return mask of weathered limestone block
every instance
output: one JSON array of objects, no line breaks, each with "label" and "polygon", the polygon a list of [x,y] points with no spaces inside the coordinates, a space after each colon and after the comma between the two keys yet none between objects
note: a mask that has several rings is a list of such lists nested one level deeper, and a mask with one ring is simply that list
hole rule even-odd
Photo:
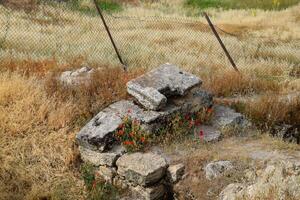
[{"label": "weathered limestone block", "polygon": [[77,85],[81,83],[87,83],[90,81],[92,73],[93,73],[96,71],[92,68],[86,67],[82,67],[82,68],[72,71],[67,71],[63,72],[59,78],[60,81],[65,84],[70,85]]},{"label": "weathered limestone block", "polygon": [[81,157],[84,162],[87,162],[92,164],[95,166],[108,166],[112,167],[115,166],[116,162],[116,161],[125,151],[125,149],[124,148],[120,146],[116,146],[111,150],[108,152],[101,153],[96,151],[91,150],[80,146],[79,149]]},{"label": "weathered limestone block", "polygon": [[159,200],[163,199],[164,194],[166,193],[164,185],[160,184],[159,185],[145,188],[141,186],[137,186],[131,189],[134,194],[138,196],[136,197],[141,200]]},{"label": "weathered limestone block", "polygon": [[127,83],[127,89],[128,93],[135,97],[145,108],[153,110],[159,110],[165,106],[167,98],[165,97],[177,95],[184,96],[190,89],[194,87],[202,84],[202,81],[197,77],[189,73],[180,70],[177,66],[169,64],[165,64],[157,68],[144,75],[137,78]]},{"label": "weathered limestone block", "polygon": [[170,166],[169,167],[167,170],[167,177],[169,181],[169,182],[173,183],[177,183],[181,179],[184,174],[185,170],[185,166],[182,164],[179,164]]},{"label": "weathered limestone block", "polygon": [[165,175],[168,165],[165,159],[161,156],[156,154],[150,153],[135,153],[131,154],[126,154],[117,160],[117,165],[118,169],[117,173],[121,176],[124,176],[126,179],[135,183],[142,186],[147,186],[152,185],[158,182]]},{"label": "weathered limestone block", "polygon": [[94,118],[83,127],[77,135],[76,138],[77,142],[79,145],[92,150],[102,152],[106,150],[109,150],[115,141],[114,132],[122,122],[122,121],[121,117],[117,116],[113,111],[109,109],[105,109],[97,114]]},{"label": "weathered limestone block", "polygon": [[211,180],[220,176],[226,171],[227,171],[234,168],[231,162],[229,161],[216,161],[218,162],[214,162],[210,163],[204,168],[206,176],[207,179]]},{"label": "weathered limestone block", "polygon": [[233,128],[238,127],[242,128],[246,127],[249,123],[245,117],[241,114],[236,112],[232,109],[228,107],[222,106],[215,106],[214,109],[214,115],[212,119],[212,122],[214,126],[221,129],[228,128]]}]

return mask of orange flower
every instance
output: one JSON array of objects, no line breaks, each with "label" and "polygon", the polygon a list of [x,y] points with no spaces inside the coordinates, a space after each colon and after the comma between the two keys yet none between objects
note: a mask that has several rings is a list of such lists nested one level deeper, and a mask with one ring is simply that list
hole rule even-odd
[{"label": "orange flower", "polygon": [[212,108],[208,108],[207,111],[207,113],[212,113],[213,109]]},{"label": "orange flower", "polygon": [[134,137],[135,133],[133,132],[132,131],[129,135],[132,137]]},{"label": "orange flower", "polygon": [[141,137],[141,139],[140,139],[143,144],[145,141],[145,137]]},{"label": "orange flower", "polygon": [[134,145],[133,141],[124,141],[123,144],[128,146],[133,145]]},{"label": "orange flower", "polygon": [[119,130],[117,134],[119,136],[125,135],[124,134],[124,130]]}]

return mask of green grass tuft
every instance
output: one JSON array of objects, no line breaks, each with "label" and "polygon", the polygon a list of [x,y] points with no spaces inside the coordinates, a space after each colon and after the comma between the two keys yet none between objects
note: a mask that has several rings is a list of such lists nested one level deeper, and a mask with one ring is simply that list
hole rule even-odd
[{"label": "green grass tuft", "polygon": [[204,9],[209,8],[214,8],[233,9],[253,9],[274,10],[281,10],[297,4],[300,2],[300,0],[186,0],[185,5],[189,7]]}]

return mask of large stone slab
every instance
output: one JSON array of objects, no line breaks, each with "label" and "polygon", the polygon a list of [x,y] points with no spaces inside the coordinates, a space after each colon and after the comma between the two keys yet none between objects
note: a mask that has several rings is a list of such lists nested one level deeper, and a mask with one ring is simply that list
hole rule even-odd
[{"label": "large stone slab", "polygon": [[128,93],[135,97],[145,108],[153,110],[159,110],[163,108],[166,104],[168,96],[180,95],[182,96],[186,94],[190,89],[198,85],[202,85],[202,81],[197,77],[189,73],[185,72],[181,70],[176,66],[171,64],[165,64],[146,74],[128,82],[127,85],[127,89]]},{"label": "large stone slab", "polygon": [[76,140],[79,145],[92,150],[102,152],[110,149],[115,141],[114,133],[120,124],[122,124],[122,119],[111,110],[108,108],[109,109],[105,109],[97,114],[93,119],[84,126],[76,136]]},{"label": "large stone slab", "polygon": [[118,169],[117,173],[121,176],[125,177],[126,179],[135,183],[142,186],[148,186],[152,185],[156,183],[162,179],[166,173],[166,170],[168,166],[167,162],[162,156],[152,153],[134,153],[132,154],[126,154],[117,160],[117,165]]}]

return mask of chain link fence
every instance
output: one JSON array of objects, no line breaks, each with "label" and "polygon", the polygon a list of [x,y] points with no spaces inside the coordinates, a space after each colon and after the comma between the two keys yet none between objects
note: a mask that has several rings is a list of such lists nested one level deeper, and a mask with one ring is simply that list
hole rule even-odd
[{"label": "chain link fence", "polygon": [[[54,4],[42,4],[32,11],[28,12],[9,8],[0,4],[0,59],[11,57],[18,59],[39,59],[54,58],[63,62],[80,56],[92,63],[106,63],[119,65],[119,61],[100,18],[94,8],[88,12],[77,10],[69,7],[64,3],[56,3]],[[152,68],[166,62],[173,63],[192,70],[201,70],[210,73],[216,70],[233,69],[229,61],[208,24],[205,20],[183,18],[151,17],[133,17],[121,15],[117,13],[110,14],[105,12],[104,17],[122,58],[128,67],[139,67]],[[242,34],[229,33],[216,26],[216,29],[237,66],[241,70],[246,70],[261,76],[273,74],[280,76],[287,74],[294,67],[300,65],[300,40],[282,41],[271,38],[256,37]]]}]

